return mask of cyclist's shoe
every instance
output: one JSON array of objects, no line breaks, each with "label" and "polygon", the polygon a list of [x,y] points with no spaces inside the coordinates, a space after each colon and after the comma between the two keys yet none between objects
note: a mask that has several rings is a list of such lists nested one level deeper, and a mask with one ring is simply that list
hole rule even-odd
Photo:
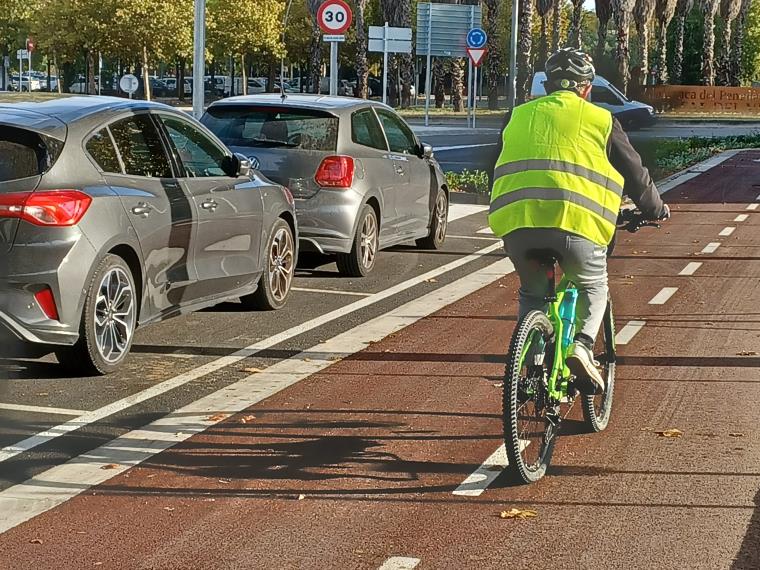
[{"label": "cyclist's shoe", "polygon": [[568,354],[566,361],[567,366],[576,378],[576,387],[582,393],[588,395],[600,394],[604,392],[604,381],[597,367],[600,364],[594,360],[592,351],[586,345],[581,342],[576,341],[569,347]]}]

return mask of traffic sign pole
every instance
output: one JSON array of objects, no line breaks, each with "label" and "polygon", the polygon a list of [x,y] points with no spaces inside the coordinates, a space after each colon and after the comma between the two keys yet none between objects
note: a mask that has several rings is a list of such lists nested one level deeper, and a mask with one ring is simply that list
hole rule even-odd
[{"label": "traffic sign pole", "polygon": [[382,87],[383,91],[382,96],[382,100],[383,104],[387,104],[387,78],[388,56],[388,22],[385,22],[384,27],[384,36],[383,43],[384,41],[383,68],[383,78]]},{"label": "traffic sign pole", "polygon": [[338,42],[332,41],[330,44],[330,95],[333,96],[337,95],[338,77]]},{"label": "traffic sign pole", "polygon": [[343,0],[325,0],[320,6],[317,13],[317,23],[326,36],[324,40],[330,42],[330,78],[329,82],[330,90],[330,95],[337,95],[338,89],[338,44],[346,38],[340,36],[350,27],[352,20],[352,14],[350,6]]},{"label": "traffic sign pole", "polygon": [[193,116],[197,119],[201,118],[205,101],[205,87],[204,83],[205,61],[205,14],[206,0],[195,0],[194,27],[193,64],[193,87],[192,96]]},{"label": "traffic sign pole", "polygon": [[508,107],[510,110],[514,108],[516,99],[516,88],[517,84],[516,79],[516,61],[518,30],[519,2],[513,2],[511,24],[509,80],[510,80],[510,85],[508,103]]}]

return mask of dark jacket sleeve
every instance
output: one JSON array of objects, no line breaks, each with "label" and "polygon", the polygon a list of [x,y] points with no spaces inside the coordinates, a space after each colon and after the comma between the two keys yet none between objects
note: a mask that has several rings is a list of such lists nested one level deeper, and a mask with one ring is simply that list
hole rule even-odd
[{"label": "dark jacket sleeve", "polygon": [[489,146],[487,162],[489,180],[491,189],[493,188],[495,167],[502,150],[503,144],[503,132],[511,118],[511,111],[508,111],[503,119],[498,140],[496,145]]},{"label": "dark jacket sleeve", "polygon": [[608,153],[611,164],[625,178],[624,194],[629,196],[645,216],[650,219],[658,219],[665,214],[665,206],[647,168],[643,166],[640,156],[631,144],[625,132],[617,119],[613,118],[613,126],[608,145]]}]

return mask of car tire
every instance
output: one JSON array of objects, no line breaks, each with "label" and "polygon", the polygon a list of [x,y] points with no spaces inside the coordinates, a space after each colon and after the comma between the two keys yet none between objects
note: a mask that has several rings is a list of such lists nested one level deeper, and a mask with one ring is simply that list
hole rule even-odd
[{"label": "car tire", "polygon": [[293,231],[288,223],[280,218],[274,224],[267,239],[264,263],[264,270],[260,278],[255,292],[240,298],[244,308],[251,310],[279,310],[286,304],[292,285],[296,263],[296,252]]},{"label": "car tire", "polygon": [[419,248],[424,249],[438,250],[442,247],[445,241],[448,221],[449,201],[444,189],[439,188],[437,194],[434,207],[431,216],[431,221],[429,230],[429,234],[425,237],[417,240],[416,244]]},{"label": "car tire", "polygon": [[379,227],[375,210],[369,205],[363,205],[350,253],[337,254],[337,266],[340,274],[349,277],[363,277],[369,274],[374,267],[379,247]]},{"label": "car tire", "polygon": [[55,353],[60,363],[71,372],[83,375],[107,375],[118,369],[129,353],[134,336],[139,308],[138,295],[131,270],[122,258],[109,253],[103,258],[93,275],[87,290],[80,326],[79,340],[71,347],[57,349]]}]

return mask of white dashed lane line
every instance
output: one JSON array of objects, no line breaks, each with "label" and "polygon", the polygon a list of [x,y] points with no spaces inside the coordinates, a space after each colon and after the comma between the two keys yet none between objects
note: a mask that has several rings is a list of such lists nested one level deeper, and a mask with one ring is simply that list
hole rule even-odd
[{"label": "white dashed lane line", "polygon": [[629,322],[617,333],[615,341],[617,345],[627,345],[645,325],[647,321],[638,320],[634,320]]},{"label": "white dashed lane line", "polygon": [[0,403],[0,409],[4,410],[55,415],[75,416],[79,416],[87,412],[85,410],[40,406],[5,403]]},{"label": "white dashed lane line", "polygon": [[659,293],[652,298],[649,302],[650,305],[663,305],[677,292],[678,288],[676,287],[664,287]]},{"label": "white dashed lane line", "polygon": [[686,266],[678,275],[685,276],[689,276],[694,275],[695,272],[702,266],[702,262],[689,262]]},{"label": "white dashed lane line", "polygon": [[703,248],[702,253],[713,253],[720,247],[721,243],[719,242],[710,242]]},{"label": "white dashed lane line", "polygon": [[372,296],[372,293],[366,293],[349,291],[335,290],[322,289],[302,287],[291,287],[291,290],[305,292],[322,293],[339,295],[343,295],[363,297],[367,297]]},{"label": "white dashed lane line", "polygon": [[743,222],[747,220],[749,216],[746,214],[740,214],[739,216],[738,214],[734,220],[736,222]]},{"label": "white dashed lane line", "polygon": [[488,457],[480,467],[466,478],[453,492],[454,495],[475,497],[481,495],[485,490],[501,473],[507,465],[507,457],[505,445],[503,443],[492,455]]},{"label": "white dashed lane line", "polygon": [[725,227],[719,234],[719,236],[723,237],[727,237],[731,235],[736,229],[735,227]]},{"label": "white dashed lane line", "polygon": [[379,570],[412,570],[416,568],[421,561],[421,560],[417,558],[398,556],[394,556],[389,558],[380,566]]},{"label": "white dashed lane line", "polygon": [[753,204],[749,204],[746,208],[748,210],[756,210],[760,204],[756,203],[751,203]]}]

